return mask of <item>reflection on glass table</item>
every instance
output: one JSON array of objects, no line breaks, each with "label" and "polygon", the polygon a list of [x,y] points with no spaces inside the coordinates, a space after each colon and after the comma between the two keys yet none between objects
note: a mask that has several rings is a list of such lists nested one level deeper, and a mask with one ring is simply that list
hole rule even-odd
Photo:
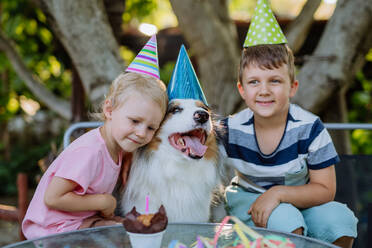
[{"label": "reflection on glass table", "polygon": [[[85,247],[94,248],[99,248],[103,247],[112,248],[131,248],[129,238],[124,228],[120,225],[111,226],[92,228],[77,231],[69,232],[48,236],[40,239],[30,240],[12,244],[2,248],[77,248],[81,248]],[[168,244],[173,240],[177,240],[189,246],[195,242],[197,235],[213,238],[220,224],[206,223],[170,223],[167,228],[162,241],[162,247],[168,247]],[[262,235],[276,234],[290,239],[295,244],[297,248],[306,247],[316,248],[325,247],[338,247],[331,244],[310,238],[298,235],[286,233],[271,231],[261,228],[252,228]],[[225,244],[229,243],[237,237],[233,230],[232,225],[228,224],[224,226],[224,227],[219,239],[219,244]]]}]

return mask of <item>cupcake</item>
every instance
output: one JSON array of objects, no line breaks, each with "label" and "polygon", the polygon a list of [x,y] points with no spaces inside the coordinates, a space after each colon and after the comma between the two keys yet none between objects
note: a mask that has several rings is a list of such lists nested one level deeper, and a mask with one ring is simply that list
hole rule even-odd
[{"label": "cupcake", "polygon": [[162,205],[159,209],[157,213],[149,214],[141,214],[137,212],[135,206],[131,211],[124,216],[123,225],[129,236],[133,248],[144,248],[148,247],[157,248],[161,246],[162,238],[168,223],[168,220],[164,206]]}]

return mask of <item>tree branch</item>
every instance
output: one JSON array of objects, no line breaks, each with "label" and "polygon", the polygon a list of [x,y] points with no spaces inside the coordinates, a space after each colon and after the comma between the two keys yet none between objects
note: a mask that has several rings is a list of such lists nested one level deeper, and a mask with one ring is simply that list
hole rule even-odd
[{"label": "tree branch", "polygon": [[[365,62],[363,58],[372,45],[372,34],[370,31],[370,25],[372,22],[372,1],[358,0],[349,1],[345,0],[338,0],[336,8],[332,17],[328,22],[321,39],[313,55],[315,59],[311,59],[306,62],[302,68],[298,76],[299,82],[303,83],[299,89],[296,96],[293,98],[293,102],[300,104],[304,108],[317,113],[324,108],[324,105],[331,96],[338,93],[340,89],[347,87],[352,83],[355,72],[361,68]],[[317,60],[316,57],[331,58],[335,58],[331,60]]]},{"label": "tree branch", "polygon": [[23,62],[15,48],[11,40],[6,37],[4,33],[0,29],[0,50],[4,52],[8,58],[17,74],[24,82],[34,95],[42,102],[52,110],[58,114],[65,119],[70,120],[71,116],[71,107],[68,101],[61,99],[57,97],[53,94],[45,87],[43,85],[38,77],[30,72],[30,71]]},{"label": "tree branch", "polygon": [[110,25],[113,31],[115,37],[118,42],[120,41],[120,38],[123,34],[123,30],[122,23],[123,19],[122,17],[125,10],[125,0],[104,0],[104,3]]},{"label": "tree branch", "polygon": [[300,14],[296,18],[296,19],[289,24],[284,31],[289,45],[295,54],[301,48],[307,37],[311,26],[314,20],[313,17],[321,2],[321,0],[308,0],[302,9]]},{"label": "tree branch", "polygon": [[[213,0],[200,1],[198,0],[191,0],[187,1],[181,0],[170,0],[172,7],[178,19],[181,30],[191,49],[189,49],[189,55],[195,54],[198,62],[197,69],[200,76],[200,80],[209,103],[219,114],[228,114],[233,111],[236,104],[240,99],[235,84],[237,80],[237,73],[240,52],[238,46],[238,41],[236,28],[228,15],[226,0],[217,1]],[[219,7],[220,11],[216,11]]]}]

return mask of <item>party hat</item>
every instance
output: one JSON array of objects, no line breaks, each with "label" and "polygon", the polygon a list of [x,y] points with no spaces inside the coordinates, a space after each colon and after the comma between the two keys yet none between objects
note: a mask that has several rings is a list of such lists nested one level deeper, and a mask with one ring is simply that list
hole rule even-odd
[{"label": "party hat", "polygon": [[167,90],[169,101],[176,99],[194,99],[202,101],[204,104],[208,105],[206,99],[202,90],[199,81],[183,44],[180,49],[176,64],[170,81]]},{"label": "party hat", "polygon": [[268,44],[279,44],[288,43],[276,19],[271,10],[267,0],[258,0],[249,28],[243,47],[248,47],[257,45]]},{"label": "party hat", "polygon": [[156,37],[154,34],[138,54],[132,62],[127,68],[126,71],[128,72],[132,72],[144,74],[160,79],[159,72],[158,60],[157,51],[157,44]]}]

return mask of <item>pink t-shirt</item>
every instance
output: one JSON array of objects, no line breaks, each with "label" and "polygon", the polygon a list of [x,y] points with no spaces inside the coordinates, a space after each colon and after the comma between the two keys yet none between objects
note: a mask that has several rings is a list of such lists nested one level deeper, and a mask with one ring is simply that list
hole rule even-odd
[{"label": "pink t-shirt", "polygon": [[98,128],[88,132],[77,139],[72,143],[57,157],[44,174],[39,183],[29,206],[25,217],[22,224],[22,229],[24,234],[27,239],[31,239],[62,232],[77,230],[84,219],[98,213],[95,211],[73,212],[68,212],[49,209],[44,202],[44,194],[48,185],[53,177],[56,176],[74,181],[79,185],[74,192],[78,195],[112,193],[117,181],[120,171],[122,156],[119,157],[119,165],[113,161]]}]

